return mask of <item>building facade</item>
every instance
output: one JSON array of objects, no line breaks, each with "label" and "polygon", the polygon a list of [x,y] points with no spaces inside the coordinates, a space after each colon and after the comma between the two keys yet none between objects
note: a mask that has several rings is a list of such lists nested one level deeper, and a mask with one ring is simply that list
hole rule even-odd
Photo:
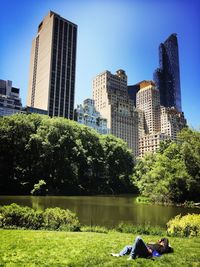
[{"label": "building facade", "polygon": [[183,128],[187,127],[187,123],[183,113],[178,111],[173,107],[172,108],[168,108],[161,106],[161,132],[164,134],[166,134],[171,137],[169,138],[172,140],[176,140],[178,132],[180,132]]},{"label": "building facade", "polygon": [[110,128],[110,133],[122,139],[127,143],[129,148],[132,150],[134,155],[137,156],[138,154],[138,114],[135,109],[133,100],[129,96],[127,88],[127,77],[125,71],[119,69],[114,75],[110,71],[106,71],[96,76],[93,81],[93,97],[97,111],[99,111],[103,117],[107,119],[108,125],[109,130]]},{"label": "building facade", "polygon": [[75,120],[79,123],[83,124],[96,130],[98,133],[103,134],[107,134],[109,133],[109,129],[107,127],[107,119],[103,118],[100,113],[96,110],[93,99],[86,99],[85,101],[84,99],[83,105],[78,105],[75,111]]},{"label": "building facade", "polygon": [[179,59],[178,44],[177,35],[172,33],[165,42],[160,44],[159,49],[159,68],[155,70],[153,78],[160,92],[160,101],[162,106],[167,107],[174,107],[177,111],[182,112],[181,101],[181,97],[180,78]]},{"label": "building facade", "polygon": [[146,134],[144,135],[139,137],[139,157],[143,157],[145,154],[146,153],[152,153],[156,152],[159,148],[160,147],[160,143],[167,140],[171,140],[170,136],[167,135],[160,132],[151,134]]},{"label": "building facade", "polygon": [[0,116],[5,116],[12,115],[12,114],[20,112],[22,108],[22,105],[20,95],[20,89],[12,86],[12,81],[6,80],[0,80]]},{"label": "building facade", "polygon": [[34,113],[35,114],[48,115],[48,111],[46,110],[44,110],[32,107],[27,106],[23,108],[22,111],[22,112],[26,114],[30,114]]},{"label": "building facade", "polygon": [[27,106],[48,111],[48,115],[53,116],[59,116],[71,119],[73,119],[74,105],[75,81],[76,56],[77,36],[77,25],[61,17],[57,14],[51,11],[49,13],[38,26],[38,31],[36,36],[32,43],[29,80],[27,102]]}]

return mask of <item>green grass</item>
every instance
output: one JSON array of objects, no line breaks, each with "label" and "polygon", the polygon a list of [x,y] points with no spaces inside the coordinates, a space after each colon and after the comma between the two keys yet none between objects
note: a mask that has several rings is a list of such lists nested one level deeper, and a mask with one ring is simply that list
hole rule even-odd
[{"label": "green grass", "polygon": [[[109,255],[112,252],[119,252],[126,244],[131,244],[136,235],[114,232],[110,232],[106,234],[102,233],[78,232],[65,232],[45,231],[23,230],[0,230],[0,266],[10,267],[15,266],[19,267],[24,266],[30,267],[32,266],[71,267],[92,266],[90,267],[103,266],[108,266],[112,267],[121,266],[138,266],[142,267],[161,266],[169,266],[178,267],[191,266],[196,267],[200,266],[200,238],[170,238],[170,243],[175,249],[174,253],[164,255],[153,260],[145,259],[138,259],[131,261],[127,261],[127,256],[118,258],[115,258]],[[158,240],[159,236],[142,236],[146,242]]]}]

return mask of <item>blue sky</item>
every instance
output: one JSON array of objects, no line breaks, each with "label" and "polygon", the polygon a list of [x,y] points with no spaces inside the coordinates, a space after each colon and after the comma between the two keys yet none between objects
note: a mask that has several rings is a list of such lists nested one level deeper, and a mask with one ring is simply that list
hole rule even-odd
[{"label": "blue sky", "polygon": [[158,67],[158,47],[161,42],[165,41],[171,33],[178,33],[182,102],[182,107],[189,125],[199,129],[200,123],[200,66],[199,62],[200,58],[200,1],[196,0],[122,0],[124,1],[113,0],[15,0],[1,1],[0,32],[1,39],[0,44],[0,79],[13,80],[13,85],[20,88],[23,105],[26,105],[26,100],[28,81],[31,43],[37,31],[37,27],[49,10],[54,11],[62,16],[78,25],[78,34],[76,80],[75,103],[81,103],[86,97],[92,97],[92,80],[96,75],[105,70],[109,70],[113,73],[120,68],[124,69],[128,76],[128,84],[133,84],[145,79],[152,79],[154,70]]}]

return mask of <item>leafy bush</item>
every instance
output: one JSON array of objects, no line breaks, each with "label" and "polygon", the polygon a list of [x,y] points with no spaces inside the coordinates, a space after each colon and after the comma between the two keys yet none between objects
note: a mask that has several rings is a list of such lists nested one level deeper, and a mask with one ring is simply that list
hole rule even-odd
[{"label": "leafy bush", "polygon": [[174,218],[167,223],[167,231],[168,235],[174,236],[187,237],[196,236],[200,236],[200,214],[190,214],[183,216],[179,215]]},{"label": "leafy bush", "polygon": [[81,229],[82,232],[89,232],[104,233],[108,233],[109,231],[106,227],[98,226],[82,226]]},{"label": "leafy bush", "polygon": [[29,207],[23,207],[13,203],[13,204],[5,206],[0,207],[0,226],[4,228],[17,228],[34,229],[38,229],[41,227],[42,221],[42,212],[40,211],[36,211]]},{"label": "leafy bush", "polygon": [[80,224],[75,214],[73,213],[69,210],[65,210],[57,207],[58,208],[48,208],[44,211],[43,216],[43,226],[45,229],[58,230],[76,231],[80,230]]},{"label": "leafy bush", "polygon": [[161,228],[157,226],[154,227],[148,224],[144,225],[138,225],[140,226],[129,224],[128,224],[121,222],[116,228],[117,231],[123,233],[141,234],[145,234],[150,235],[148,234],[155,235],[163,235],[165,233],[164,229]]},{"label": "leafy bush", "polygon": [[75,214],[68,210],[57,208],[49,208],[44,211],[38,211],[33,209],[29,207],[22,207],[14,203],[13,204],[5,206],[0,207],[0,227],[5,228],[10,228],[17,229],[15,228],[34,229],[44,229],[49,230],[72,231],[76,231],[80,230],[80,224]]}]

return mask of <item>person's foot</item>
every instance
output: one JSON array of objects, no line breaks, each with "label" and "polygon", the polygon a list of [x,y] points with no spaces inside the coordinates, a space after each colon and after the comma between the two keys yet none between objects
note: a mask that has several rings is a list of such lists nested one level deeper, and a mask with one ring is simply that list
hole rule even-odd
[{"label": "person's foot", "polygon": [[118,257],[119,257],[121,256],[117,253],[111,253],[111,256]]},{"label": "person's foot", "polygon": [[130,256],[127,260],[132,260],[134,259]]}]

